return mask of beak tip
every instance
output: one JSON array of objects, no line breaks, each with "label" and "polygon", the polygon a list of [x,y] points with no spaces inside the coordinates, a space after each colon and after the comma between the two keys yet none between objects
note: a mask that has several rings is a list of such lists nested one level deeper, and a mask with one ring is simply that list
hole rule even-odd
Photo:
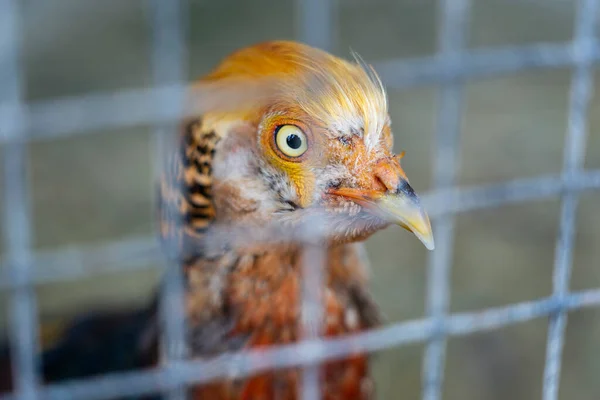
[{"label": "beak tip", "polygon": [[413,233],[422,243],[426,248],[427,250],[432,251],[435,249],[435,244],[434,237],[430,221],[428,216],[423,209],[420,208],[418,213],[419,217],[414,219],[409,222],[412,222],[408,227]]},{"label": "beak tip", "polygon": [[419,239],[426,248],[427,250],[432,251],[435,249],[435,243],[433,233],[430,225],[428,219],[427,220],[427,228],[429,229],[423,230],[412,230],[413,234]]},{"label": "beak tip", "polygon": [[427,250],[432,251],[435,249],[435,245],[433,237],[429,237],[431,238],[422,238],[420,239],[422,243],[423,243]]},{"label": "beak tip", "polygon": [[427,217],[425,213],[424,218],[425,219],[426,219],[428,228],[425,235],[419,235],[419,238],[424,245],[427,249],[427,250],[432,251],[435,249],[435,244],[434,237],[430,222],[428,216]]}]

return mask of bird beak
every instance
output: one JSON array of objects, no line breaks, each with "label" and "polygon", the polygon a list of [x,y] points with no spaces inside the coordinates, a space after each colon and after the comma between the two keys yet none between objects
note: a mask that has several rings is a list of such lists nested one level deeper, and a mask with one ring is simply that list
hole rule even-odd
[{"label": "bird beak", "polygon": [[431,225],[428,217],[420,204],[420,200],[406,180],[401,179],[400,183],[395,191],[386,191],[366,190],[350,188],[339,188],[330,190],[331,194],[338,195],[349,199],[362,206],[381,218],[391,223],[397,224],[410,231],[423,243],[428,250],[434,250],[434,240]]}]

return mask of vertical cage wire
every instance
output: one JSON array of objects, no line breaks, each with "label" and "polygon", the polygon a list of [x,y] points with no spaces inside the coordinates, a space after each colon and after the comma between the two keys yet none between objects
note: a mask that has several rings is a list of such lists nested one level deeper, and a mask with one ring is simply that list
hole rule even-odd
[{"label": "vertical cage wire", "polygon": [[0,84],[2,88],[0,96],[12,109],[12,116],[0,122],[5,135],[15,138],[12,142],[4,145],[3,154],[5,180],[4,207],[4,234],[10,273],[15,283],[10,298],[10,341],[14,388],[22,399],[38,399],[39,374],[37,365],[38,335],[37,307],[34,289],[30,271],[33,257],[31,253],[32,239],[32,224],[28,175],[27,145],[24,139],[25,122],[22,117],[22,85],[20,60],[21,44],[20,22],[17,2],[13,0],[0,0]]},{"label": "vertical cage wire", "polygon": [[[148,6],[151,18],[152,38],[152,64],[155,87],[172,85],[173,87],[182,86],[187,79],[187,52],[186,33],[184,17],[187,13],[187,0],[148,0]],[[185,357],[186,324],[184,310],[184,278],[178,255],[178,244],[169,238],[166,243],[166,265],[163,284],[160,293],[161,299],[160,306],[161,358],[168,368],[168,379],[175,379],[178,372],[177,363]],[[154,162],[156,179],[160,180],[168,165],[170,156],[176,151],[178,126],[176,122],[159,124],[155,128],[153,142],[156,158]],[[185,96],[183,91],[175,89],[164,93],[158,100],[162,109],[167,110],[169,115],[183,115]],[[185,387],[180,386],[166,394],[172,400],[186,398]],[[182,224],[178,219],[175,223],[179,230]]]},{"label": "vertical cage wire", "polygon": [[[302,233],[303,239],[308,239],[306,247],[303,253],[302,274],[301,333],[303,340],[318,340],[323,333],[324,299],[324,272],[326,268],[326,250],[322,240],[315,241],[309,236],[317,237],[321,235],[324,227],[318,225],[323,223],[315,218],[306,222]],[[328,51],[332,50],[335,44],[334,33],[334,15],[337,10],[333,0],[297,0],[296,5],[295,16],[296,29],[299,40],[311,45]],[[307,366],[302,369],[302,378],[299,382],[298,397],[304,400],[315,400],[320,398],[320,368],[317,364]]]},{"label": "vertical cage wire", "polygon": [[[304,340],[318,340],[323,333],[324,301],[324,273],[326,266],[326,250],[322,243],[321,239],[319,244],[310,243],[306,245],[303,254],[303,270],[301,316],[301,335]],[[320,381],[319,364],[303,367],[302,380],[300,381],[299,398],[305,400],[316,400],[320,399]],[[315,230],[307,227],[310,231],[314,232]]]},{"label": "vertical cage wire", "polygon": [[[595,32],[599,9],[597,0],[580,0],[575,25],[575,33],[572,48],[576,61],[571,83],[569,104],[568,129],[565,139],[562,174],[561,180],[565,184],[583,170],[585,157],[587,130],[587,115],[593,93],[592,51],[596,45]],[[553,297],[557,303],[557,309],[550,317],[547,338],[547,344],[543,386],[543,400],[558,400],[562,352],[567,322],[567,311],[565,307],[565,300],[569,293],[569,284],[572,267],[573,251],[575,236],[576,216],[579,194],[568,189],[562,196],[559,227],[555,248],[555,257],[553,277]]]},{"label": "vertical cage wire", "polygon": [[[461,59],[462,50],[465,44],[469,21],[470,0],[440,0],[439,8],[441,20],[438,36],[439,57],[444,64],[446,72],[451,78],[439,91],[437,103],[438,110],[436,140],[433,163],[434,167],[434,187],[439,190],[452,188],[455,183],[459,168],[460,134],[464,100],[463,85],[457,74]],[[434,333],[425,350],[423,366],[423,400],[440,399],[443,382],[446,346],[446,336],[444,321],[448,313],[450,290],[450,272],[453,254],[455,217],[449,213],[434,219],[433,224],[436,249],[428,258],[427,306],[428,315],[435,320]]]},{"label": "vertical cage wire", "polygon": [[296,36],[303,42],[309,45],[317,47],[327,51],[331,51],[335,48],[336,36],[336,14],[338,10],[338,2],[335,0],[295,0],[295,20]]}]

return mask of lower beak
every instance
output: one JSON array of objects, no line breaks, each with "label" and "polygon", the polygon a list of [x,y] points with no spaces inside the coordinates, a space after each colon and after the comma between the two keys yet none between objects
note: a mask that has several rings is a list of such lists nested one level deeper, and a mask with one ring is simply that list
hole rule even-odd
[{"label": "lower beak", "polygon": [[389,191],[385,192],[346,188],[332,189],[329,193],[347,198],[364,207],[374,214],[387,221],[399,225],[413,233],[425,246],[429,251],[434,249],[434,240],[431,225],[428,217],[421,205],[418,197],[408,183],[403,179],[395,192]]}]

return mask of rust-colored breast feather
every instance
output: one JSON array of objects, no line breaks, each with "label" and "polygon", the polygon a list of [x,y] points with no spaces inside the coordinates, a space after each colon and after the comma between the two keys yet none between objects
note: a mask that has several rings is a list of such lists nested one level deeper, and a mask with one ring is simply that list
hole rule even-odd
[{"label": "rust-colored breast feather", "polygon": [[[216,348],[238,350],[296,342],[299,336],[300,296],[302,255],[298,248],[289,247],[268,251],[254,250],[253,253],[229,258],[232,264],[222,263],[217,267],[213,262],[199,261],[188,269],[191,284],[188,301],[188,310],[192,323],[197,325],[196,334],[202,337],[220,337],[220,343],[211,343],[211,349],[206,348],[203,339],[191,340],[199,345],[191,350],[198,355],[208,354]],[[329,337],[361,331],[379,323],[379,315],[376,307],[364,290],[364,282],[358,280],[362,275],[360,262],[353,245],[341,245],[330,250],[327,283],[324,295],[325,317],[323,323],[325,336]],[[296,399],[302,371],[294,368],[265,373],[237,381],[224,381],[196,388],[194,392],[194,399]],[[368,371],[367,355],[357,354],[343,360],[329,363],[321,367],[320,376],[324,399],[371,399],[373,390]],[[207,269],[215,272],[215,268],[227,268],[221,273],[224,278],[222,293],[213,293],[201,277]],[[218,328],[205,322],[218,320],[223,321]],[[211,293],[211,298],[221,298],[217,302],[207,299],[206,293]],[[207,315],[207,309],[212,307],[214,312]]]}]

